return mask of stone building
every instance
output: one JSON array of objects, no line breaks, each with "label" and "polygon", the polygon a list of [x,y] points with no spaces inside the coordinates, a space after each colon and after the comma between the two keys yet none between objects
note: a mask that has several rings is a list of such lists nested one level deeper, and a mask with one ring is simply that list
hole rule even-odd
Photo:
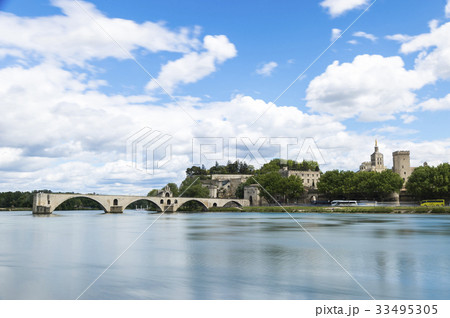
[{"label": "stone building", "polygon": [[158,191],[157,196],[160,197],[173,197],[173,194],[169,186],[167,184],[163,189],[159,190]]},{"label": "stone building", "polygon": [[[405,185],[415,168],[410,166],[410,151],[396,151],[392,153],[393,157],[393,166],[392,171],[398,174],[403,180]],[[359,171],[372,171],[381,172],[387,169],[384,165],[384,159],[383,154],[379,152],[377,141],[375,141],[375,150],[371,157],[371,162],[363,162],[360,166]]]},{"label": "stone building", "polygon": [[375,140],[375,143],[374,152],[371,156],[371,161],[369,162],[363,162],[360,166],[359,172],[360,171],[370,171],[381,172],[387,169],[384,165],[384,155],[380,152],[379,151],[379,146],[378,148],[377,140]]},{"label": "stone building", "polygon": [[[393,171],[401,176],[404,181],[405,185],[411,175],[415,168],[410,166],[410,151],[397,151],[393,152]],[[426,163],[424,163],[425,167]]]},{"label": "stone building", "polygon": [[262,205],[267,202],[260,196],[260,192],[259,185],[255,184],[251,184],[253,185],[245,186],[244,189],[244,199],[245,199],[249,200],[250,206],[258,206]]},{"label": "stone building", "polygon": [[293,170],[289,170],[288,167],[282,167],[284,168],[279,170],[280,174],[284,177],[288,177],[292,175],[298,176],[302,179],[304,187],[308,189],[317,189],[317,185],[319,180],[320,180],[320,171],[313,171],[309,170],[307,171]]},{"label": "stone building", "polygon": [[237,174],[212,174],[210,179],[206,180],[202,180],[202,186],[209,188],[209,198],[234,198],[237,187],[242,183],[246,182],[252,175]]}]

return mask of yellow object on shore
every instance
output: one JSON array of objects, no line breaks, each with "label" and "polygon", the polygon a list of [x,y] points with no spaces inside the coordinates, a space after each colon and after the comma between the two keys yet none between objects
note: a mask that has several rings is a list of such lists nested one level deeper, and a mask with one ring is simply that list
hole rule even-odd
[{"label": "yellow object on shore", "polygon": [[445,200],[443,199],[436,199],[434,200],[422,200],[421,202],[421,206],[445,206]]}]

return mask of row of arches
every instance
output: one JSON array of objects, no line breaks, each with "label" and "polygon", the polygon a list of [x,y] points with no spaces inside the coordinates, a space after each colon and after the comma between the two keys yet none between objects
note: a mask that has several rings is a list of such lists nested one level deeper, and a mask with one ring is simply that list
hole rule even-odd
[{"label": "row of arches", "polygon": [[[168,206],[172,204],[178,205],[179,202],[177,198],[171,198],[163,197],[158,200],[155,198],[142,198],[134,200],[123,207],[125,209],[130,208],[130,207],[134,209],[137,202],[141,201],[142,205],[145,206],[143,202],[146,202],[146,205],[157,211],[161,211],[163,206]],[[99,200],[93,197],[81,195],[77,196],[70,197],[57,203],[55,207],[51,210],[62,209],[60,208],[67,209],[66,207],[71,205],[66,203],[71,200],[75,200],[80,198],[87,199],[82,201],[90,201],[92,202],[91,206],[87,205],[83,206],[87,208],[92,208],[100,206],[104,211],[108,211],[109,207],[107,207]],[[177,210],[184,211],[190,211],[201,210],[205,211],[209,208],[200,200],[192,199],[184,202],[175,209]],[[228,207],[241,207],[240,203],[232,200],[223,206]],[[120,201],[117,197],[112,200],[113,206],[118,206]],[[211,207],[217,207],[219,206],[215,201]],[[74,208],[80,208],[78,205]]]},{"label": "row of arches", "polygon": [[[104,205],[106,204],[92,197],[86,196],[74,196],[58,202],[60,200],[52,200],[55,205],[52,208],[52,210],[68,210],[84,208],[89,209],[103,209],[104,211],[108,211],[109,207]],[[164,197],[158,200],[142,198],[143,199],[137,199],[130,202],[126,202],[124,208],[125,209],[129,208],[134,209],[138,207],[147,206],[154,210],[161,211],[163,206],[169,206],[173,204],[178,205],[179,201],[175,198],[166,198]],[[177,210],[193,210],[197,209],[202,210],[207,210],[208,208],[202,201],[194,199],[183,202],[184,203],[177,207]],[[120,200],[116,198],[112,200],[112,206],[119,206]],[[214,207],[218,207],[218,205],[215,201],[212,206]],[[79,205],[80,199],[82,199],[83,205]],[[240,206],[236,201],[235,205]],[[50,200],[48,200],[48,201],[50,205]]]}]

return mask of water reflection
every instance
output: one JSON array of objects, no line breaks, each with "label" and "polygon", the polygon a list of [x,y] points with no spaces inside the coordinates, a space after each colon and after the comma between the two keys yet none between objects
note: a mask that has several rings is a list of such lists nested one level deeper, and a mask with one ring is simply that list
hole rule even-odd
[{"label": "water reflection", "polygon": [[[74,299],[156,218],[161,217],[93,286],[83,297],[87,299],[368,299],[369,297],[288,215],[276,213],[179,213],[163,215],[143,212],[127,211],[123,215],[106,214],[100,211],[58,211],[51,217],[32,217],[30,212],[0,212],[0,299]],[[384,215],[316,214],[294,214],[294,216],[376,299],[445,299],[450,281],[450,257],[447,250],[450,239],[450,216],[410,215]]]}]

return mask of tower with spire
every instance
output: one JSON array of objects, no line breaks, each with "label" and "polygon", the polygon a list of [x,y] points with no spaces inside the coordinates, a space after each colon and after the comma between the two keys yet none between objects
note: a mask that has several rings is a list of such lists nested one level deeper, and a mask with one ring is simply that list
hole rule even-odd
[{"label": "tower with spire", "polygon": [[360,166],[360,171],[370,171],[381,172],[387,169],[384,165],[384,156],[379,150],[379,149],[377,141],[376,139],[375,142],[374,152],[371,156],[371,161],[369,162],[363,162]]}]

